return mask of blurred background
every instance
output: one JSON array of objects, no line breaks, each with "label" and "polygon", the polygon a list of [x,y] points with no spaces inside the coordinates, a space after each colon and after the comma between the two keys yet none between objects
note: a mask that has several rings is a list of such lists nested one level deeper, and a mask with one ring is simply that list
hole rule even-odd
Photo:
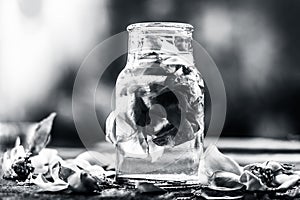
[{"label": "blurred background", "polygon": [[[53,111],[57,112],[58,116],[54,124],[52,145],[59,146],[82,146],[75,128],[72,115],[72,90],[75,77],[81,63],[93,47],[105,39],[126,29],[126,26],[132,23],[146,21],[171,21],[191,23],[195,29],[193,36],[206,49],[217,65],[223,78],[226,89],[228,106],[227,115],[222,137],[265,137],[285,139],[300,139],[300,92],[300,55],[300,23],[300,1],[294,0],[287,1],[275,0],[248,0],[204,1],[188,0],[184,1],[176,0],[132,0],[126,1],[104,0],[0,0],[0,121],[4,122],[25,121],[39,121]],[[122,56],[113,63],[106,71],[96,95],[96,104],[99,121],[103,125],[107,116],[111,110],[110,103],[111,94],[118,74],[124,66],[126,61],[126,56]],[[92,71],[86,75],[86,83],[82,85],[82,110],[87,106],[84,96],[92,81],[97,79]],[[89,122],[86,117],[82,116],[81,122],[89,127]],[[91,134],[100,134],[94,132],[91,126]],[[98,141],[90,140],[90,145]]]}]

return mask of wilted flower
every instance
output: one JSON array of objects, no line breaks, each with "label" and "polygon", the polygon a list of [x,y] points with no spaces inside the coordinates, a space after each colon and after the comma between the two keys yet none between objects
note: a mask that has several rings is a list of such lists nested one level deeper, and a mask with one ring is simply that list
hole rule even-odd
[{"label": "wilted flower", "polygon": [[[28,175],[31,170],[31,166],[29,166],[29,162],[23,146],[21,145],[20,144],[20,140],[19,137],[16,141],[15,147],[14,148],[10,150],[5,152],[2,159],[2,166],[3,178],[8,179],[18,179],[18,175],[23,173],[19,173],[23,170],[24,171],[23,175],[26,174]],[[19,170],[17,166],[19,164],[21,164],[24,168],[21,170]],[[17,169],[18,174],[16,172],[14,169]],[[25,177],[19,177],[23,179]],[[25,180],[27,178],[26,176]]]}]

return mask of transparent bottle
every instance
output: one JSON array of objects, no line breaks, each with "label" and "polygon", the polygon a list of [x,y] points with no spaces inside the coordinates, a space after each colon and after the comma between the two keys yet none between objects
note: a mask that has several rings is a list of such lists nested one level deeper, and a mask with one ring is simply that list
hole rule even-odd
[{"label": "transparent bottle", "polygon": [[182,181],[197,180],[200,157],[203,151],[204,111],[204,83],[200,73],[194,65],[192,42],[192,34],[193,28],[190,24],[165,22],[134,23],[126,28],[129,33],[128,53],[127,64],[119,75],[116,83],[115,120],[116,125],[115,134],[117,157],[116,161],[117,179],[171,180]]}]

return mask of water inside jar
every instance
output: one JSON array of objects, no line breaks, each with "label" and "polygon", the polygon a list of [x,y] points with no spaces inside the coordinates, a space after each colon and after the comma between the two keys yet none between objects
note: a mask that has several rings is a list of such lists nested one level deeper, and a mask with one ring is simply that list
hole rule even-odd
[{"label": "water inside jar", "polygon": [[150,34],[145,37],[132,41],[132,48],[128,55],[128,62],[125,68],[119,75],[116,86],[116,131],[115,131],[117,154],[117,177],[122,178],[187,181],[185,180],[197,180],[199,164],[203,146],[204,114],[204,84],[200,74],[194,66],[189,37],[179,37],[167,34],[158,37]]}]

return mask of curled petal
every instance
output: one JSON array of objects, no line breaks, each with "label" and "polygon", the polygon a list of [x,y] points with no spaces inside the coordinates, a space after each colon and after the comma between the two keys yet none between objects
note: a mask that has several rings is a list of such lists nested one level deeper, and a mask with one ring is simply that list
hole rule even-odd
[{"label": "curled petal", "polygon": [[296,183],[300,180],[300,176],[298,175],[289,175],[289,180],[287,180],[280,185],[277,189],[280,190],[284,190],[292,187],[296,185]]},{"label": "curled petal", "polygon": [[93,192],[101,189],[98,186],[97,179],[96,179],[88,173],[84,171],[78,171],[70,176],[68,179],[68,181],[70,188],[73,192],[84,193]]},{"label": "curled petal", "polygon": [[26,152],[28,152],[32,154],[34,157],[34,155],[38,155],[41,150],[46,147],[50,140],[50,134],[52,127],[53,121],[56,116],[56,113],[51,113],[49,116],[37,124],[36,127],[35,131],[27,138],[26,145]]},{"label": "curled petal", "polygon": [[246,171],[246,170],[249,171],[255,166],[263,168],[265,166],[263,164],[259,163],[251,163],[253,164],[249,164],[245,166],[244,166],[243,170]]},{"label": "curled petal", "polygon": [[210,145],[206,150],[204,154],[204,158],[205,166],[207,173],[211,175],[215,172],[217,171],[221,171],[230,172],[237,175],[241,175],[242,171],[242,169],[236,161],[235,161],[231,158],[223,154],[218,150],[216,146]]},{"label": "curled petal", "polygon": [[290,176],[286,174],[279,174],[275,176],[274,181],[273,181],[276,186],[278,186],[289,180],[290,180]]},{"label": "curled petal", "polygon": [[50,149],[46,148],[42,150],[41,151],[38,155],[37,155],[30,158],[32,165],[34,168],[34,173],[36,174],[41,173],[45,173],[49,170],[49,166],[50,166],[58,162],[62,162],[62,159],[59,155],[58,157],[58,152],[54,149]]},{"label": "curled petal", "polygon": [[115,167],[115,158],[111,156],[111,154],[106,153],[102,153],[94,151],[87,151],[83,153],[82,153],[76,157],[76,159],[85,160],[92,164],[96,164],[102,167],[113,168]]},{"label": "curled petal", "polygon": [[252,191],[264,191],[266,190],[266,186],[263,184],[261,180],[252,173],[249,171],[244,171],[240,178],[240,182],[246,185],[247,189],[247,190]]},{"label": "curled petal", "polygon": [[104,177],[106,173],[106,172],[101,166],[97,165],[92,165],[85,169],[87,171],[93,176],[100,177]]},{"label": "curled petal", "polygon": [[267,161],[262,164],[266,166],[264,167],[270,169],[275,172],[276,172],[280,170],[283,170],[284,169],[280,163],[273,161]]},{"label": "curled petal", "polygon": [[231,188],[240,189],[244,187],[244,185],[240,183],[239,178],[240,180],[240,176],[230,172],[218,171],[216,172],[215,172],[211,178],[211,184],[216,186],[218,187],[222,187]]},{"label": "curled petal", "polygon": [[42,174],[40,174],[35,178],[30,180],[30,182],[40,187],[43,191],[47,191],[54,192],[65,190],[68,188],[68,183],[67,183],[60,179],[54,179],[54,182],[51,182],[46,179]]}]

